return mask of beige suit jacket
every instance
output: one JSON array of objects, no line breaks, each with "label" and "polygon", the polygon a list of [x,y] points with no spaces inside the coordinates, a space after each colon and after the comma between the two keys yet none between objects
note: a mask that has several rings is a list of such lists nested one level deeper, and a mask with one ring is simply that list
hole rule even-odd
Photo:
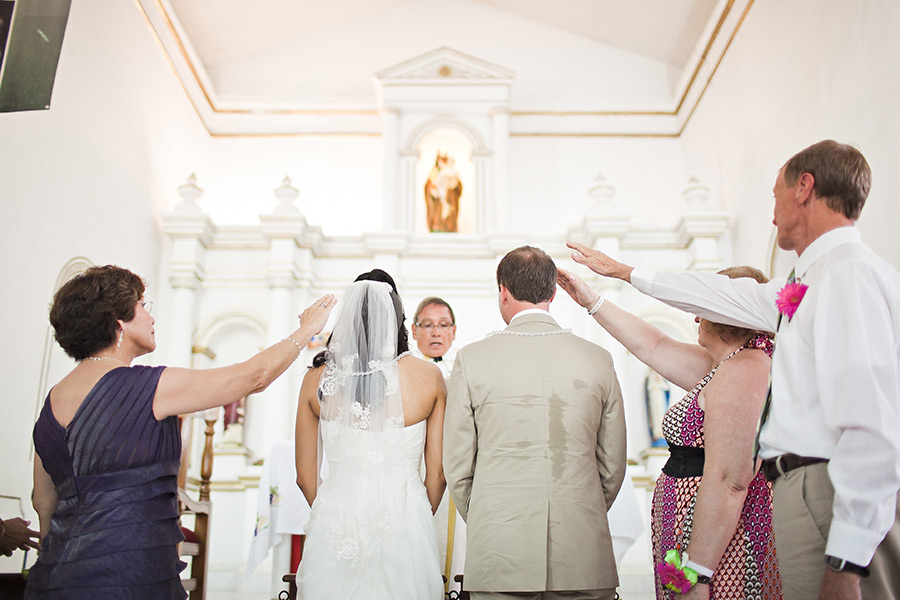
[{"label": "beige suit jacket", "polygon": [[479,591],[529,591],[617,588],[618,580],[606,512],[622,485],[626,464],[626,438],[623,401],[609,352],[560,328],[548,314],[528,314],[513,320],[506,330],[463,348],[457,355],[449,386],[444,433],[444,470],[451,495],[467,525],[467,540],[464,589]]}]

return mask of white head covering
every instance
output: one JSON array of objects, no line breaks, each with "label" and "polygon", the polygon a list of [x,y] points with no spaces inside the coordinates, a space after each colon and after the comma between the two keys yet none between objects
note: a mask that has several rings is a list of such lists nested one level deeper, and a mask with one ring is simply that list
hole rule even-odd
[{"label": "white head covering", "polygon": [[388,539],[384,534],[403,526],[406,497],[407,460],[401,434],[404,427],[403,405],[398,375],[398,314],[399,300],[388,283],[365,280],[352,283],[341,302],[341,312],[326,351],[325,370],[319,384],[320,413],[319,428],[320,461],[323,448],[327,452],[329,475],[317,500],[326,502],[321,511],[331,513],[332,529],[329,534],[329,544],[336,557],[361,566],[380,557],[383,549],[381,540]]}]

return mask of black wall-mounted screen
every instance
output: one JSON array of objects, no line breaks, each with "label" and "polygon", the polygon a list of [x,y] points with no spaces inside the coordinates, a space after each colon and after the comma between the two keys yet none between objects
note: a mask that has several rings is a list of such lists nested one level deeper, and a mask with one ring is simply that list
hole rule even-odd
[{"label": "black wall-mounted screen", "polygon": [[8,28],[5,50],[2,56],[2,77],[0,81],[0,112],[49,109],[55,76],[63,41],[71,0],[0,0],[0,19],[6,20],[7,13],[11,13],[11,23]]}]

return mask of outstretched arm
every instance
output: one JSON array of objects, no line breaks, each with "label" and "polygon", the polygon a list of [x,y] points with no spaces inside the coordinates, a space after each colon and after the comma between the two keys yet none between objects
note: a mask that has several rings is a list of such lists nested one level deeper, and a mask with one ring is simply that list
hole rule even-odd
[{"label": "outstretched arm", "polygon": [[605,277],[615,278],[630,283],[631,279],[631,273],[634,268],[614,260],[609,256],[598,250],[593,249],[588,246],[576,242],[568,241],[567,246],[573,250],[572,259],[576,262],[586,266],[596,273]]},{"label": "outstretched arm", "polygon": [[632,284],[636,289],[673,307],[718,323],[771,332],[776,331],[779,315],[775,302],[778,291],[784,284],[784,279],[775,280],[762,284],[750,278],[731,279],[726,276],[704,271],[670,272],[656,272],[635,268],[619,262],[599,251],[575,242],[567,242],[568,246],[574,249],[572,259],[603,276],[617,278]]},{"label": "outstretched arm", "polygon": [[[708,372],[712,365],[712,358],[701,346],[676,341],[648,322],[620,308],[608,300],[604,300],[592,317],[611,335],[639,359],[666,379],[684,389],[689,389]],[[565,269],[558,269],[557,282],[578,304],[587,309],[592,308],[601,296],[577,276]]]},{"label": "outstretched arm", "polygon": [[305,346],[311,338],[322,330],[336,301],[333,295],[329,294],[317,300],[302,313],[300,327],[292,333],[289,340],[282,340],[243,362],[227,367],[199,370],[180,368],[168,368],[161,374],[153,404],[154,413],[158,421],[173,415],[189,413],[229,404],[246,396],[264,390],[293,363],[299,352],[298,346]]}]

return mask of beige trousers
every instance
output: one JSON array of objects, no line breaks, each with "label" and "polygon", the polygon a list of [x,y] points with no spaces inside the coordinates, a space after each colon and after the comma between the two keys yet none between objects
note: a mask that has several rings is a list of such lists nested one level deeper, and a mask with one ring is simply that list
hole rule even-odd
[{"label": "beige trousers", "polygon": [[[824,554],[832,516],[834,491],[827,470],[827,462],[796,469],[777,479],[773,486],[773,510],[775,543],[785,600],[817,600],[825,570]],[[862,580],[863,600],[900,600],[900,497],[898,497],[898,510],[894,525],[878,548],[870,566],[871,576]]]},{"label": "beige trousers", "polygon": [[614,600],[616,596],[615,589],[593,589],[591,590],[557,591],[529,592],[478,592],[474,591],[470,592],[470,596],[471,600]]}]

